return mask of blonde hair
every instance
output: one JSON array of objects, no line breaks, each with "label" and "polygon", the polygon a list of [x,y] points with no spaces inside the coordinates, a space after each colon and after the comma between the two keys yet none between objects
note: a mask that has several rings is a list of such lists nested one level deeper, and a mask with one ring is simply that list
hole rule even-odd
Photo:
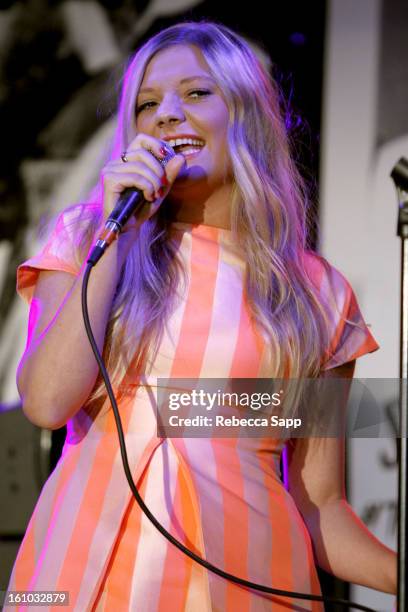
[{"label": "blonde hair", "polygon": [[[221,88],[229,110],[228,147],[235,185],[232,199],[231,230],[246,256],[246,295],[254,320],[266,337],[273,359],[276,377],[312,377],[318,375],[329,344],[329,310],[309,275],[306,264],[308,201],[304,185],[292,159],[277,85],[244,39],[224,26],[208,22],[187,22],[170,27],[159,33],[142,46],[129,65],[125,77],[112,156],[116,159],[136,135],[135,106],[138,91],[148,63],[156,53],[173,45],[192,45],[200,50],[213,77]],[[164,326],[172,310],[183,271],[177,258],[175,248],[169,236],[167,220],[160,213],[143,224],[140,235],[124,265],[112,307],[107,333],[105,356],[110,374],[114,381],[119,381],[131,361],[136,373],[147,372],[152,357],[157,349]],[[99,379],[90,399],[98,398],[105,391]]]}]

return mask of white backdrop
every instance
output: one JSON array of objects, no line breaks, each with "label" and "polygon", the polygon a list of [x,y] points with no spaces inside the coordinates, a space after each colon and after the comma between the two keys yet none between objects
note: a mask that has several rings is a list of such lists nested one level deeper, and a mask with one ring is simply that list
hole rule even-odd
[{"label": "white backdrop", "polygon": [[[356,376],[360,378],[396,378],[399,374],[399,240],[396,236],[397,202],[395,190],[389,175],[398,158],[408,155],[408,135],[381,147],[376,147],[380,47],[381,41],[381,0],[330,0],[325,55],[321,181],[321,251],[350,281],[356,293],[363,313],[381,347],[379,351],[358,360]],[[391,547],[396,549],[395,511],[397,491],[397,468],[395,464],[395,442],[391,439],[351,439],[349,446],[349,501],[378,538]],[[352,599],[382,611],[391,611],[394,597],[361,587],[352,587]],[[389,402],[396,398],[384,398]]]}]

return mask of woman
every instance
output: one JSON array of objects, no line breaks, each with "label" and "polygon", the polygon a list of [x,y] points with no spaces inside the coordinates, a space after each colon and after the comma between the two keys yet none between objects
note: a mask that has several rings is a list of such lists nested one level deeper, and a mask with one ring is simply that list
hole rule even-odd
[{"label": "woman", "polygon": [[[289,150],[276,87],[246,43],[227,28],[209,23],[186,23],[163,30],[144,45],[128,68],[120,107],[118,129],[111,159],[103,170],[100,190],[91,203],[64,212],[44,250],[19,268],[19,291],[31,301],[29,339],[18,371],[18,384],[27,417],[41,427],[56,428],[66,423],[68,431],[62,458],[44,488],[16,560],[10,589],[67,590],[74,610],[214,610],[322,610],[321,603],[272,596],[240,587],[203,569],[166,541],[142,513],[130,494],[122,468],[114,422],[81,321],[80,292],[85,256],[125,187],[141,189],[147,202],[141,216],[132,220],[98,263],[91,276],[88,295],[91,322],[99,347],[104,351],[119,403],[133,478],[152,513],[177,538],[212,563],[240,577],[282,589],[320,594],[315,562],[340,578],[388,592],[396,592],[396,555],[371,535],[346,503],[343,481],[344,441],[332,438],[292,440],[288,445],[289,493],[280,480],[279,461],[285,440],[266,438],[158,438],[153,402],[158,378],[352,377],[355,359],[378,348],[361,316],[351,288],[342,276],[305,247],[305,196]],[[177,155],[163,167],[164,144],[173,146]]]}]

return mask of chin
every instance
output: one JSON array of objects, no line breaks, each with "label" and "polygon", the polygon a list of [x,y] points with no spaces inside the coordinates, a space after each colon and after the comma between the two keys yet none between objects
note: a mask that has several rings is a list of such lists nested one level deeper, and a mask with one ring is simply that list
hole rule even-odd
[{"label": "chin", "polygon": [[[197,183],[205,181],[207,184],[208,180],[207,174],[204,169],[204,168],[198,165],[188,165],[184,167],[184,169],[177,177],[174,184],[181,184],[186,182]],[[188,158],[186,161],[188,162]]]}]

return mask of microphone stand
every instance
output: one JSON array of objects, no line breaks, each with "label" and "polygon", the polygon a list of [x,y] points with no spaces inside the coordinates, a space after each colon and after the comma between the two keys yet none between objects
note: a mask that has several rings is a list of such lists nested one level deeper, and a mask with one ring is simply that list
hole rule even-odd
[{"label": "microphone stand", "polygon": [[399,401],[400,423],[400,436],[397,440],[399,455],[398,482],[398,575],[397,612],[404,612],[408,609],[407,598],[407,538],[408,534],[407,527],[407,484],[408,462],[407,443],[408,395],[407,390],[408,368],[408,159],[400,158],[390,174],[396,186],[399,204],[398,223],[397,233],[401,240],[401,304],[400,327],[400,386]]}]

